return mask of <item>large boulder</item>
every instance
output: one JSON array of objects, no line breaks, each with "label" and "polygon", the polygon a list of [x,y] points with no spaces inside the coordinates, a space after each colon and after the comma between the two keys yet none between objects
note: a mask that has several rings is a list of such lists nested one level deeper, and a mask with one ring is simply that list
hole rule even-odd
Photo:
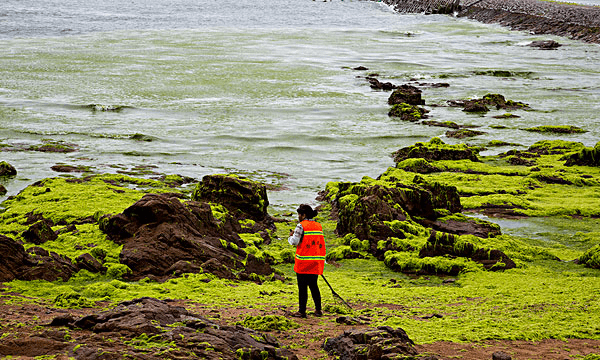
[{"label": "large boulder", "polygon": [[267,221],[271,226],[273,223],[270,216],[268,215],[267,210],[269,203],[265,185],[237,176],[216,174],[204,176],[202,180],[197,186],[192,195],[192,200],[216,203],[223,205],[238,219],[249,219],[258,222],[262,222]]},{"label": "large boulder", "polygon": [[395,230],[385,223],[396,220],[404,221],[411,217],[433,221],[439,217],[439,209],[443,209],[454,213],[463,210],[456,187],[434,183],[429,183],[417,176],[412,184],[396,183],[388,186],[347,183],[340,183],[338,193],[332,203],[338,218],[336,232],[341,236],[352,232],[360,239],[377,240],[385,239],[391,236],[396,237],[403,237],[403,233]]},{"label": "large boulder", "polygon": [[414,346],[414,342],[410,339],[404,330],[400,328],[394,328],[387,326],[382,326],[375,328],[349,330],[334,338],[328,338],[322,346],[330,355],[340,359],[349,360],[355,360],[364,359],[373,360],[414,358],[418,353]]},{"label": "large boulder", "polygon": [[378,185],[361,187],[354,186],[350,183],[340,184],[340,192],[343,196],[337,199],[334,203],[338,217],[336,232],[341,236],[353,233],[360,239],[376,240],[385,239],[391,236],[403,236],[384,224],[394,220],[404,221],[412,214],[417,216],[430,217],[435,217],[431,194],[425,190],[410,186],[400,187],[387,187]]},{"label": "large boulder", "polygon": [[[237,234],[241,226],[231,218],[217,220],[213,215],[211,206],[207,203],[192,201],[182,202],[177,194],[148,194],[121,213],[101,221],[101,229],[114,241],[123,245],[119,260],[133,271],[129,277],[134,280],[149,277],[160,281],[173,276],[176,269],[187,269],[193,272],[210,272],[220,277],[236,278],[235,272],[243,271],[246,254],[243,249],[246,245]],[[262,268],[261,273],[272,273],[270,266],[266,265],[267,269]],[[191,264],[186,268],[185,263]]]}]

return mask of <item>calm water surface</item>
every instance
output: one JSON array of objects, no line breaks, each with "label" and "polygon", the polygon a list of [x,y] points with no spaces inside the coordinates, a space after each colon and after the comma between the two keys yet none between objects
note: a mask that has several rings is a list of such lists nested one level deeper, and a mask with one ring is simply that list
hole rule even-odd
[{"label": "calm water surface", "polygon": [[[241,173],[284,189],[268,193],[274,211],[292,210],[301,202],[311,202],[328,181],[358,181],[364,176],[376,177],[392,164],[390,152],[437,135],[450,144],[458,141],[444,137],[446,129],[405,122],[387,116],[389,93],[371,90],[363,76],[378,72],[380,80],[403,84],[413,79],[425,83],[449,82],[450,88],[423,88],[423,95],[432,120],[476,125],[488,134],[467,140],[473,144],[484,144],[495,138],[528,146],[539,140],[551,138],[579,141],[591,147],[600,139],[600,47],[557,37],[533,35],[446,16],[398,15],[381,3],[360,1],[262,0],[213,1],[165,0],[96,1],[92,7],[85,0],[3,0],[0,6],[0,142],[10,145],[39,145],[46,138],[78,145],[79,151],[65,154],[3,150],[0,158],[14,165],[20,174],[14,179],[3,181],[11,196],[38,179],[59,175],[49,168],[56,164],[85,165],[97,172],[129,171],[139,165],[153,165],[156,172],[181,174],[199,179],[205,174],[229,172]],[[481,116],[464,114],[460,109],[444,106],[447,100],[480,97],[490,92],[503,94],[508,99],[529,103],[533,111],[514,112],[522,117],[504,120],[491,118],[500,111]],[[521,129],[538,125],[576,125],[589,131],[585,134],[565,136],[537,135]],[[565,45],[554,51],[542,51],[527,46],[532,40],[554,39]],[[490,70],[508,70],[515,75],[505,78],[477,74]],[[101,110],[113,107],[125,107],[119,112]],[[143,134],[146,141],[132,139],[135,134]],[[370,71],[351,70],[358,66],[366,66]]]}]

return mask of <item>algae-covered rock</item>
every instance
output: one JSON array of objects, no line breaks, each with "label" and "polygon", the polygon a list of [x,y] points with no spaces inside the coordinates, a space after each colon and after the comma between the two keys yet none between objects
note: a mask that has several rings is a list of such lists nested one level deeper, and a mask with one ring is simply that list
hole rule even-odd
[{"label": "algae-covered rock", "polygon": [[[499,94],[488,93],[481,98],[477,99],[448,101],[451,106],[462,106],[464,112],[483,113],[488,112],[490,106],[499,110],[502,109],[508,110],[523,109],[530,109],[528,104],[511,100],[506,100],[503,95]],[[500,74],[505,74],[501,72]]]},{"label": "algae-covered rock", "polygon": [[400,162],[396,164],[396,167],[403,170],[418,173],[425,174],[444,171],[446,169],[441,167],[437,167],[433,165],[425,159],[421,158],[410,158]]},{"label": "algae-covered rock", "polygon": [[421,90],[411,85],[405,85],[400,86],[392,93],[388,99],[388,104],[391,105],[401,104],[403,103],[411,105],[424,105],[425,101],[421,97]]},{"label": "algae-covered rock", "polygon": [[576,165],[583,166],[600,166],[600,142],[598,142],[594,148],[590,148],[586,147],[575,153],[563,156],[562,160],[566,160],[565,165],[568,166],[572,166]]},{"label": "algae-covered rock", "polygon": [[83,269],[93,272],[102,272],[107,270],[89,255],[78,260],[74,261],[65,256],[54,252],[50,252],[40,247],[34,246],[26,250],[23,245],[8,237],[0,235],[0,252],[2,255],[2,260],[0,263],[0,282],[8,282],[16,279],[29,281],[34,280],[39,280],[56,281],[60,279],[65,282],[70,279],[72,275]]},{"label": "algae-covered rock", "polygon": [[404,237],[404,233],[389,226],[385,223],[396,220],[403,221],[412,216],[435,219],[437,215],[436,209],[447,209],[453,212],[460,211],[461,207],[459,198],[455,188],[438,184],[431,184],[417,178],[417,182],[411,184],[391,183],[386,186],[382,184],[372,185],[366,184],[340,183],[337,195],[333,202],[338,214],[338,221],[336,232],[341,236],[351,233],[355,234],[359,239],[366,239],[373,240],[371,248],[375,248],[377,240],[392,237]]},{"label": "algae-covered rock", "polygon": [[562,126],[539,126],[527,128],[523,129],[523,130],[531,132],[545,133],[564,134],[575,134],[588,132],[583,129],[576,126],[570,125],[564,125]]},{"label": "algae-covered rock", "polygon": [[22,235],[24,239],[37,245],[43,244],[48,241],[56,240],[58,236],[52,229],[53,223],[47,219],[41,218],[41,219],[32,224]]},{"label": "algae-covered rock", "polygon": [[584,265],[591,268],[600,269],[600,245],[596,245],[587,251],[579,258],[579,262]]},{"label": "algae-covered rock", "polygon": [[411,146],[400,149],[393,153],[394,162],[398,163],[409,158],[422,158],[430,161],[449,160],[458,160],[467,159],[475,162],[479,161],[478,156],[479,149],[477,148],[468,146],[464,144],[453,145],[445,144],[440,138],[432,138],[428,143],[418,142]]},{"label": "algae-covered rock", "polygon": [[469,137],[473,137],[486,134],[486,132],[476,130],[468,129],[460,129],[458,130],[446,131],[446,136],[450,138],[456,138],[460,139]]},{"label": "algae-covered rock", "polygon": [[458,235],[464,235],[468,234],[477,236],[483,238],[493,237],[501,234],[500,226],[491,222],[475,218],[467,217],[461,214],[452,214],[452,215],[441,217],[434,220],[424,219],[419,221],[422,225],[435,230]]},{"label": "algae-covered rock", "polygon": [[502,251],[491,249],[480,248],[473,244],[465,240],[461,240],[458,236],[446,233],[440,233],[433,230],[425,246],[419,252],[419,257],[462,257],[469,258],[474,261],[482,264],[487,270],[501,270],[515,268],[517,264],[505,254]]},{"label": "algae-covered rock", "polygon": [[41,152],[64,153],[68,153],[78,151],[79,147],[75,144],[67,143],[63,141],[43,140],[43,145],[34,145],[29,147],[28,150]]},{"label": "algae-covered rock", "polygon": [[13,176],[17,175],[17,170],[12,165],[5,161],[1,161],[3,162],[0,162],[0,177],[5,176]]},{"label": "algae-covered rock", "polygon": [[[202,180],[197,186],[192,196],[192,200],[213,202],[225,206],[236,218],[243,219],[251,219],[258,222],[269,221],[270,217],[267,212],[269,203],[265,185],[254,181],[237,176],[229,175],[217,175],[205,175]],[[270,223],[272,226],[272,219]]]},{"label": "algae-covered rock", "polygon": [[426,113],[429,112],[423,108],[418,106],[405,103],[394,104],[388,113],[388,116],[394,117],[398,117],[403,120],[415,122],[427,117]]}]

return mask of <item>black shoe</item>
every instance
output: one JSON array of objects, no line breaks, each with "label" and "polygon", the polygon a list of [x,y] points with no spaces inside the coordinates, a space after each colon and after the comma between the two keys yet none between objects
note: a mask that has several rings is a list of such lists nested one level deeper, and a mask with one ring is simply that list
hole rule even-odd
[{"label": "black shoe", "polygon": [[323,315],[322,311],[321,310],[317,310],[314,312],[314,316],[318,317],[322,317]]},{"label": "black shoe", "polygon": [[292,317],[303,318],[307,318],[306,313],[298,312],[291,314]]}]

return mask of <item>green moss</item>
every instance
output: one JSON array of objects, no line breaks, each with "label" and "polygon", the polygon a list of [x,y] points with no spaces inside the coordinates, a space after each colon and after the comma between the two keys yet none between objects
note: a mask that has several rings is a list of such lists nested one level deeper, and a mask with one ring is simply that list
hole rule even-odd
[{"label": "green moss", "polygon": [[395,231],[402,231],[407,237],[411,235],[418,237],[425,237],[429,236],[430,230],[419,224],[411,220],[399,221],[401,220],[395,220],[391,221],[384,221],[384,224],[389,227]]},{"label": "green moss", "polygon": [[211,208],[213,217],[215,219],[218,221],[224,221],[230,216],[229,212],[223,205],[214,203],[210,203]]},{"label": "green moss", "polygon": [[68,292],[70,293],[61,294],[57,295],[54,299],[54,305],[58,307],[65,308],[78,308],[95,307],[95,302],[91,301],[81,294],[74,292]]},{"label": "green moss", "polygon": [[593,268],[600,269],[600,245],[597,245],[592,248],[584,253],[580,258],[579,261],[583,264],[589,267]]},{"label": "green moss", "polygon": [[570,134],[574,134],[583,133],[587,132],[587,131],[576,126],[568,125],[561,126],[539,126],[527,128],[523,129],[523,130],[532,132],[547,133]]},{"label": "green moss", "polygon": [[411,121],[417,121],[422,119],[425,115],[427,111],[425,109],[415,105],[411,105],[406,103],[399,103],[401,104],[396,104],[392,106],[388,114],[389,116],[402,118],[402,120]]},{"label": "green moss", "polygon": [[248,219],[243,219],[239,221],[239,222],[243,230],[250,230],[254,227],[256,223],[254,220]]},{"label": "green moss", "polygon": [[150,336],[145,333],[143,333],[132,340],[124,341],[124,344],[128,345],[140,350],[153,349],[175,349],[176,345],[174,341],[163,340],[161,335],[154,335]]},{"label": "green moss", "polygon": [[327,251],[326,258],[327,260],[338,261],[346,258],[349,254],[353,253],[353,251],[351,247],[347,245],[341,245],[343,246],[338,246],[331,249]]},{"label": "green moss", "polygon": [[384,261],[385,265],[394,270],[405,272],[413,272],[417,273],[424,270],[426,273],[449,274],[456,274],[483,270],[483,266],[470,260],[461,257],[453,259],[442,257],[430,257],[420,258],[416,253],[408,252],[401,252],[389,251],[385,253]]},{"label": "green moss", "polygon": [[92,217],[98,212],[105,214],[119,213],[139,199],[148,191],[159,192],[173,191],[173,189],[165,187],[162,182],[151,180],[133,178],[121,175],[105,174],[87,177],[83,180],[58,178],[48,178],[26,188],[14,197],[4,201],[3,205],[6,209],[0,216],[0,232],[12,234],[16,236],[26,229],[24,214],[31,213],[40,214],[56,223],[70,223],[76,220]]},{"label": "green moss", "polygon": [[262,244],[264,243],[264,239],[257,233],[242,233],[238,235],[240,236],[240,237],[244,242],[247,246],[253,246],[258,247]]},{"label": "green moss", "polygon": [[273,331],[277,330],[284,331],[292,329],[299,328],[300,326],[299,324],[282,316],[278,315],[252,316],[248,315],[243,321],[236,323],[245,327],[260,331]]},{"label": "green moss", "polygon": [[106,265],[107,267],[107,277],[115,279],[119,279],[123,278],[126,274],[128,274],[132,273],[132,271],[127,265],[118,263],[110,263]]}]

